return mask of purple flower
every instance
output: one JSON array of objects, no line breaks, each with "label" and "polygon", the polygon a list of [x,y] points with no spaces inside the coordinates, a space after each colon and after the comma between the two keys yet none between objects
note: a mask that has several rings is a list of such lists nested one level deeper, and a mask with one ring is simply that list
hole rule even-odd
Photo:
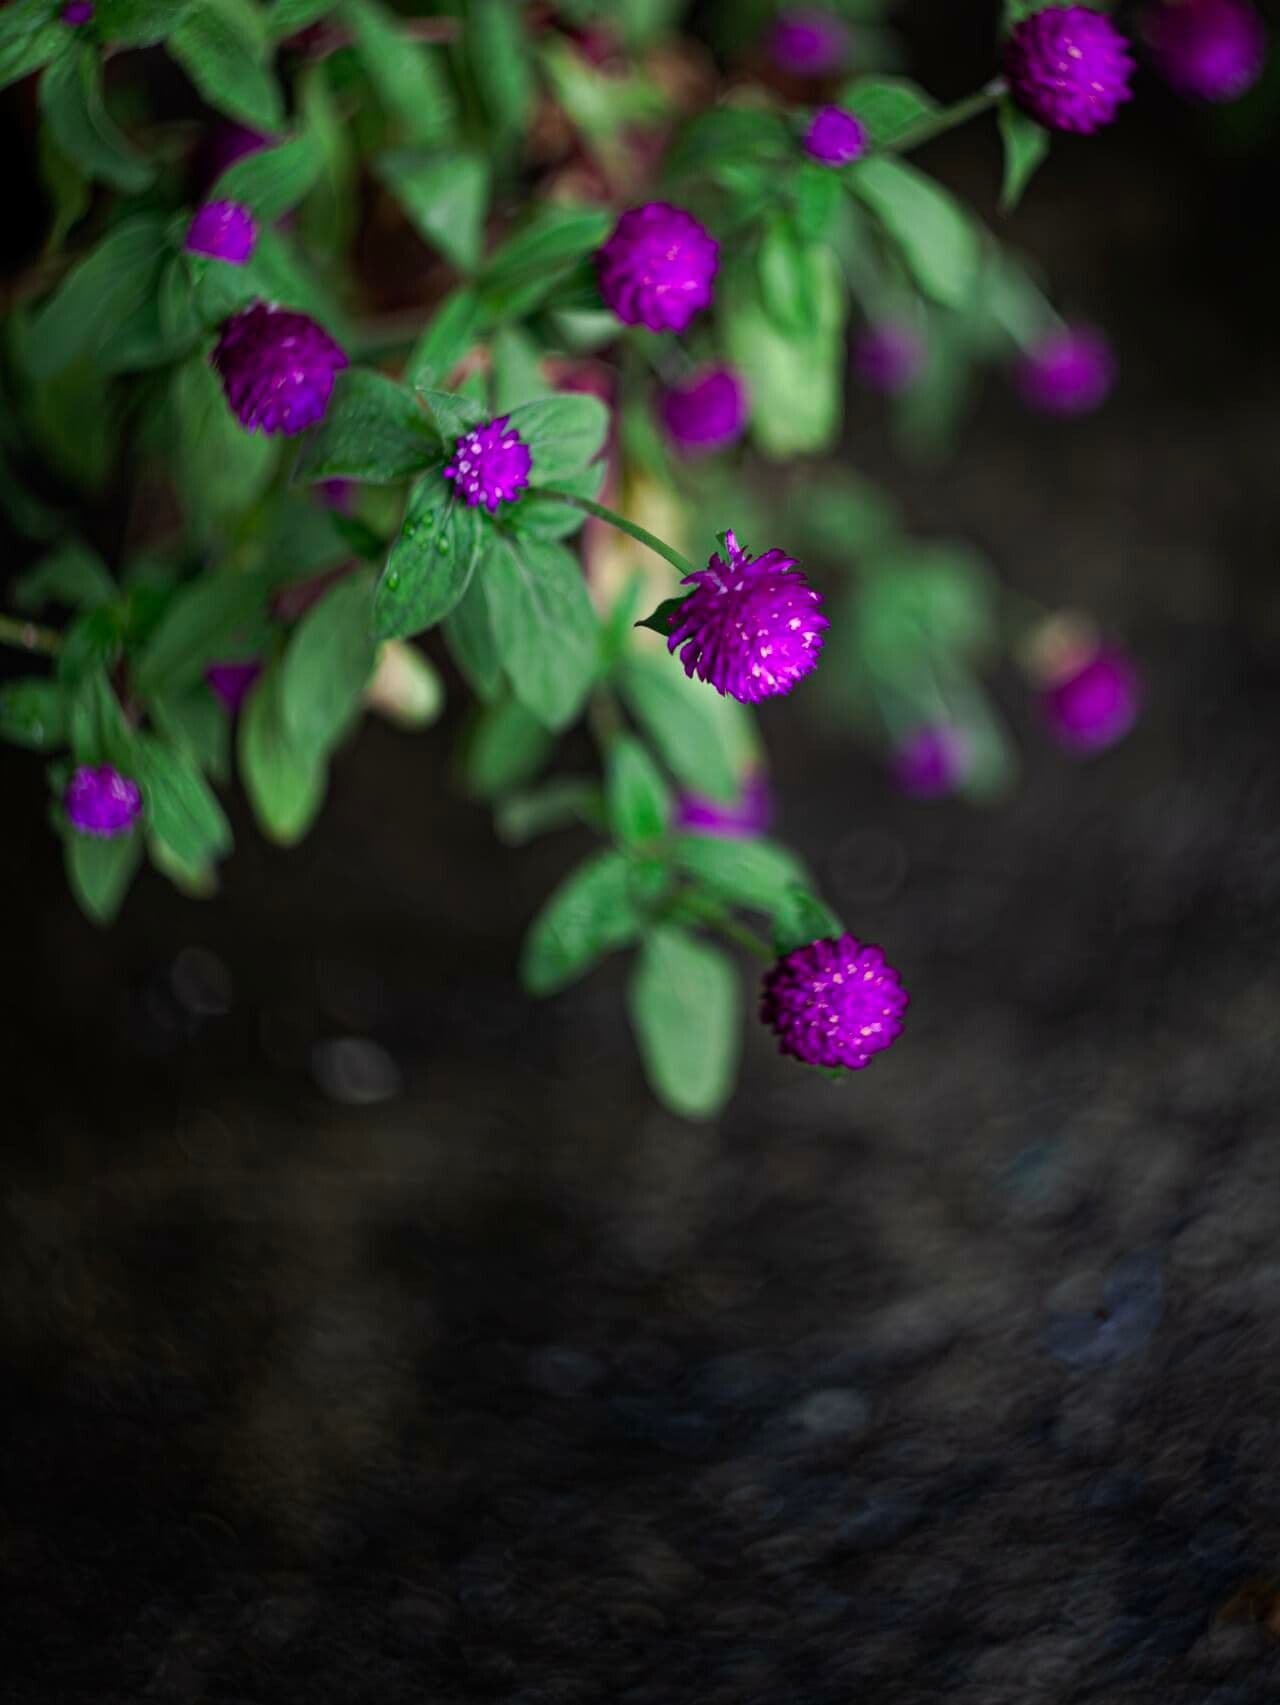
[{"label": "purple flower", "polygon": [[824,938],[782,956],[764,977],[760,1019],[778,1035],[780,1051],[810,1065],[858,1070],[868,1065],[873,1055],[889,1046],[902,1031],[902,1016],[910,1001],[894,969],[886,963],[882,951],[846,933],[837,938]]},{"label": "purple flower", "polygon": [[841,167],[861,157],[867,151],[868,135],[864,122],[855,115],[837,106],[825,106],[815,113],[805,136],[804,146],[810,156],[824,165]]},{"label": "purple flower", "polygon": [[239,710],[262,671],[264,665],[260,659],[216,663],[209,665],[204,672],[205,681],[232,715]]},{"label": "purple flower", "polygon": [[1115,743],[1128,733],[1136,721],[1142,698],[1141,684],[1136,667],[1126,654],[1116,649],[1101,649],[1080,666],[1055,681],[1041,692],[1041,707],[1052,733],[1061,744],[1077,752],[1098,751]]},{"label": "purple flower", "polygon": [[675,822],[676,829],[729,838],[754,838],[766,832],[773,817],[773,800],[767,776],[763,771],[754,770],[744,778],[737,799],[727,802],[702,795],[682,792],[677,796]]},{"label": "purple flower", "polygon": [[682,383],[663,391],[659,406],[662,423],[669,438],[678,449],[689,455],[703,454],[723,448],[738,439],[744,431],[749,413],[749,398],[745,384],[733,368],[726,365],[714,365],[705,368]]},{"label": "purple flower", "polygon": [[223,382],[229,405],[247,431],[261,430],[266,435],[295,435],[322,418],[331,399],[336,373],[348,364],[345,353],[314,320],[303,314],[282,309],[257,301],[226,320],[211,359]]},{"label": "purple flower", "polygon": [[1037,411],[1057,415],[1076,415],[1094,410],[1108,397],[1115,380],[1115,364],[1109,343],[1101,332],[1087,326],[1065,327],[1047,334],[1034,348],[1026,352],[1015,369],[1015,384],[1024,402]]},{"label": "purple flower", "polygon": [[919,375],[925,363],[926,351],[922,338],[910,327],[900,322],[885,321],[864,327],[856,339],[853,358],[855,372],[867,388],[890,395],[907,390]]},{"label": "purple flower", "polygon": [[964,778],[968,766],[969,752],[968,743],[960,731],[944,724],[919,727],[897,747],[892,757],[891,770],[895,783],[902,792],[918,798],[939,797],[952,793]]},{"label": "purple flower", "polygon": [[796,569],[796,561],[773,549],[755,559],[746,554],[731,531],[724,534],[728,561],[715,554],[705,570],[696,571],[684,580],[694,588],[672,616],[673,628],[667,644],[673,654],[679,648],[686,675],[696,674],[722,694],[750,703],[788,692],[816,666],[828,620],[821,612],[821,596]]},{"label": "purple flower", "polygon": [[698,221],[683,210],[665,202],[652,202],[626,212],[596,256],[601,293],[607,306],[626,324],[643,325],[654,332],[683,331],[697,312],[711,304],[713,282],[718,266],[718,244]]},{"label": "purple flower", "polygon": [[257,225],[250,211],[241,204],[231,200],[221,200],[205,204],[194,216],[184,242],[188,251],[213,257],[235,265],[244,265],[252,257],[257,239]]},{"label": "purple flower", "polygon": [[768,49],[771,60],[782,71],[799,76],[820,76],[838,70],[844,62],[850,46],[849,33],[843,21],[832,13],[819,9],[799,8],[784,12],[778,17],[769,36]]},{"label": "purple flower", "polygon": [[103,838],[113,838],[128,833],[143,807],[140,787],[109,764],[97,766],[80,766],[73,774],[64,795],[64,804],[69,821],[78,832]]},{"label": "purple flower", "polygon": [[343,476],[322,480],[314,489],[314,496],[323,506],[340,513],[348,513],[352,506],[357,482]]},{"label": "purple flower", "polygon": [[1050,5],[1028,16],[1012,30],[1005,47],[1004,66],[1015,102],[1049,129],[1088,134],[1113,121],[1119,106],[1132,97],[1129,82],[1135,65],[1126,40],[1105,15],[1086,5]]},{"label": "purple flower", "polygon": [[91,21],[95,13],[95,6],[92,0],[68,0],[61,13],[62,22],[72,26],[79,26]]},{"label": "purple flower", "polygon": [[1160,0],[1145,12],[1142,26],[1158,71],[1172,88],[1185,96],[1215,102],[1235,100],[1256,82],[1266,58],[1266,29],[1259,15],[1246,0]]},{"label": "purple flower", "polygon": [[453,480],[469,506],[485,505],[491,514],[496,512],[499,502],[513,502],[529,484],[531,452],[517,431],[509,427],[509,415],[503,415],[472,430],[457,440],[453,462],[443,469],[445,477]]}]

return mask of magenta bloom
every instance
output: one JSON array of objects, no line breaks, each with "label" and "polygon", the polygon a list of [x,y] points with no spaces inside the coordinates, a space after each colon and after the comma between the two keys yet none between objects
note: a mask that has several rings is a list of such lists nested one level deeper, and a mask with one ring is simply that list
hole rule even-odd
[{"label": "magenta bloom", "polygon": [[922,338],[910,327],[902,323],[886,321],[864,327],[855,341],[853,359],[855,373],[868,388],[889,395],[897,394],[909,388],[920,374],[926,359],[926,351]]},{"label": "magenta bloom", "polygon": [[112,838],[128,833],[142,809],[142,794],[136,782],[122,775],[110,763],[97,766],[80,766],[73,774],[64,795],[64,804],[69,821],[78,832],[102,838]]},{"label": "magenta bloom", "polygon": [[784,12],[777,19],[769,36],[768,49],[771,60],[782,71],[798,76],[820,76],[839,70],[844,63],[850,46],[850,37],[844,22],[832,13],[819,9],[799,8]]},{"label": "magenta bloom", "polygon": [[320,420],[328,408],[337,372],[348,364],[345,353],[314,320],[303,314],[282,309],[257,301],[226,320],[211,359],[223,382],[229,405],[247,431],[261,430],[266,435],[294,435]]},{"label": "magenta bloom", "polygon": [[625,212],[596,257],[601,294],[607,306],[626,324],[643,325],[655,332],[684,330],[696,313],[710,304],[719,260],[718,244],[692,215],[666,202],[653,202]]},{"label": "magenta bloom", "polygon": [[952,793],[963,780],[968,766],[969,752],[968,743],[960,731],[943,724],[922,726],[909,735],[897,748],[892,756],[891,771],[895,783],[902,792],[918,798],[939,797]]},{"label": "magenta bloom", "polygon": [[796,561],[773,549],[755,559],[746,554],[731,531],[724,535],[728,561],[715,554],[705,570],[696,571],[684,580],[694,588],[674,613],[668,647],[673,654],[678,649],[687,676],[697,675],[721,693],[749,703],[790,692],[799,681],[816,667],[828,620],[821,612],[821,596],[796,568]]},{"label": "magenta bloom", "polygon": [[61,13],[61,20],[69,25],[78,26],[89,22],[94,18],[95,6],[92,0],[68,0]]},{"label": "magenta bloom", "polygon": [[773,816],[773,801],[767,775],[757,769],[744,779],[737,799],[726,802],[702,795],[682,792],[677,796],[675,822],[676,829],[734,839],[750,839],[766,833]]},{"label": "magenta bloom", "polygon": [[824,938],[782,956],[764,977],[760,1017],[779,1037],[779,1050],[807,1064],[856,1070],[866,1067],[874,1054],[888,1047],[902,1031],[902,1016],[910,1001],[894,969],[886,963],[882,951],[846,933],[838,938]]},{"label": "magenta bloom", "polygon": [[824,165],[841,167],[858,159],[867,151],[868,135],[865,125],[857,116],[837,106],[826,106],[816,111],[805,137],[804,146],[810,156]]},{"label": "magenta bloom", "polygon": [[351,509],[356,488],[356,482],[346,477],[334,477],[320,482],[313,488],[315,497],[323,506],[340,513],[348,513]]},{"label": "magenta bloom", "polygon": [[457,440],[452,463],[443,469],[445,477],[453,480],[469,507],[483,503],[493,514],[501,501],[512,502],[528,486],[531,463],[530,450],[517,431],[509,427],[509,415],[503,415],[470,431]]},{"label": "magenta bloom", "polygon": [[209,665],[204,672],[204,680],[233,715],[239,710],[262,671],[264,665],[260,659],[216,663]]},{"label": "magenta bloom", "polygon": [[1086,5],[1051,5],[1023,19],[1011,32],[1005,47],[1004,66],[1014,101],[1042,125],[1054,130],[1088,134],[1113,121],[1119,106],[1132,97],[1129,81],[1135,67],[1126,39],[1105,15]]},{"label": "magenta bloom", "polygon": [[235,265],[244,265],[252,257],[257,239],[257,225],[249,209],[231,199],[206,203],[194,216],[185,239],[185,246],[188,251],[210,256]]},{"label": "magenta bloom", "polygon": [[1101,750],[1119,741],[1134,726],[1141,703],[1142,693],[1139,675],[1131,659],[1118,649],[1100,650],[1078,669],[1052,683],[1041,693],[1041,706],[1051,731],[1060,744],[1080,753]]},{"label": "magenta bloom", "polygon": [[1093,328],[1080,326],[1052,331],[1022,357],[1015,370],[1015,384],[1024,402],[1036,411],[1057,415],[1076,415],[1094,410],[1108,397],[1115,380],[1115,361],[1105,336]]},{"label": "magenta bloom", "polygon": [[726,365],[716,365],[705,368],[681,384],[664,390],[659,405],[663,427],[676,448],[688,455],[706,454],[729,445],[743,434],[749,414],[749,398],[745,384],[733,368]]},{"label": "magenta bloom", "polygon": [[1159,0],[1144,13],[1143,28],[1156,67],[1167,83],[1183,96],[1214,102],[1232,101],[1257,82],[1266,58],[1266,29],[1257,11],[1245,0]]}]

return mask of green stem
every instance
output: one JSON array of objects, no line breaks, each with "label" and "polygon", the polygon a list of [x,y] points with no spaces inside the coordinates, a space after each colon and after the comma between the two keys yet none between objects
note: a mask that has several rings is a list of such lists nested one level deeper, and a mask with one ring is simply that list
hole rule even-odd
[{"label": "green stem", "polygon": [[972,95],[922,119],[909,126],[885,146],[887,152],[905,153],[993,108],[1007,91],[1007,82],[1002,78],[997,78]]},{"label": "green stem", "polygon": [[61,636],[58,632],[18,618],[0,615],[0,644],[9,645],[25,651],[54,655],[60,650]]},{"label": "green stem", "polygon": [[570,504],[616,528],[664,558],[684,576],[697,572],[695,565],[670,546],[651,533],[605,506],[585,497],[551,487],[530,487],[527,495],[534,497],[541,496]]},{"label": "green stem", "polygon": [[678,896],[676,904],[682,914],[718,932],[731,943],[742,947],[768,962],[772,962],[777,956],[765,940],[730,914],[721,903],[695,888],[686,888]]}]

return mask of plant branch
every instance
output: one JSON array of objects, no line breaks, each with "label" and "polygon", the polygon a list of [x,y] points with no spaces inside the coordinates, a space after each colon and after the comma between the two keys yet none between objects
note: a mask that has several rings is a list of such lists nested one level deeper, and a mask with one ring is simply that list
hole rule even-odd
[{"label": "plant branch", "polygon": [[993,108],[1007,92],[1008,85],[1004,78],[997,78],[972,95],[934,113],[927,115],[908,127],[885,146],[885,152],[906,153],[944,133],[961,125]]},{"label": "plant branch", "polygon": [[772,962],[777,956],[765,940],[727,911],[723,904],[696,888],[689,887],[681,891],[676,900],[676,906],[686,917],[716,931],[733,944],[744,948],[767,962]]},{"label": "plant branch", "polygon": [[56,631],[19,618],[0,615],[0,643],[26,651],[54,655],[60,650],[62,636]]},{"label": "plant branch", "polygon": [[697,572],[696,566],[680,553],[650,532],[594,500],[550,486],[529,487],[529,495],[549,498],[568,503],[603,521],[629,536],[665,559],[684,577]]}]

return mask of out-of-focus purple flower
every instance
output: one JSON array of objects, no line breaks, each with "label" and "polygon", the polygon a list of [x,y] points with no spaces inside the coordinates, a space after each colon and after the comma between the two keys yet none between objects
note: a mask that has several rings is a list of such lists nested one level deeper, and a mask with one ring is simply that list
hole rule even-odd
[{"label": "out-of-focus purple flower", "polygon": [[444,475],[453,481],[469,506],[485,505],[492,514],[501,502],[513,502],[528,485],[532,460],[529,448],[517,431],[509,426],[509,415],[502,415],[466,433],[457,440],[452,463],[444,468]]},{"label": "out-of-focus purple flower", "polygon": [[68,0],[61,13],[62,22],[72,26],[78,26],[92,21],[95,13],[94,0]]},{"label": "out-of-focus purple flower", "polygon": [[142,810],[142,794],[137,783],[122,774],[109,763],[96,766],[80,766],[73,774],[64,795],[64,806],[71,825],[80,833],[103,838],[113,838],[127,833]]},{"label": "out-of-focus purple flower", "polygon": [[319,482],[314,489],[315,496],[322,505],[340,513],[348,513],[352,506],[356,489],[356,482],[348,478],[336,477]]},{"label": "out-of-focus purple flower", "polygon": [[856,375],[868,388],[889,395],[901,393],[912,385],[923,369],[927,352],[922,338],[913,328],[900,322],[883,321],[864,327],[855,340],[853,359]]},{"label": "out-of-focus purple flower", "polygon": [[825,106],[815,113],[806,133],[804,144],[807,153],[821,164],[840,168],[858,159],[868,150],[868,133],[864,122],[855,115],[837,106]]},{"label": "out-of-focus purple flower", "polygon": [[1089,134],[1113,121],[1120,105],[1131,98],[1130,79],[1136,67],[1126,39],[1106,16],[1088,5],[1049,5],[1023,19],[1011,32],[1005,47],[1004,66],[1013,100],[1041,124],[1053,130]]},{"label": "out-of-focus purple flower", "polygon": [[891,771],[895,783],[902,792],[918,798],[939,797],[952,793],[964,780],[970,757],[969,744],[961,731],[944,723],[919,727],[898,745],[892,756]]},{"label": "out-of-focus purple flower", "polygon": [[209,665],[204,672],[204,679],[230,713],[235,714],[242,706],[250,691],[262,672],[263,664],[259,658],[246,660],[216,663]]},{"label": "out-of-focus purple flower", "polygon": [[1085,325],[1054,330],[1023,355],[1015,370],[1015,384],[1023,400],[1036,411],[1058,415],[1076,415],[1094,410],[1107,398],[1115,381],[1115,363],[1109,342],[1100,331]]},{"label": "out-of-focus purple flower", "polygon": [[679,385],[666,389],[661,396],[660,413],[663,426],[672,443],[685,454],[694,455],[712,452],[733,443],[743,434],[749,414],[749,399],[746,385],[733,368],[726,365],[714,365],[703,369]]},{"label": "out-of-focus purple flower", "polygon": [[767,775],[761,770],[753,770],[744,778],[737,798],[727,802],[701,794],[682,792],[677,796],[675,822],[676,829],[728,838],[754,838],[767,832],[773,816],[773,798]]},{"label": "out-of-focus purple flower", "polygon": [[707,568],[685,577],[693,589],[674,612],[668,648],[673,653],[679,650],[685,672],[713,685],[721,693],[748,703],[787,693],[816,667],[828,620],[821,610],[821,595],[810,586],[794,560],[775,549],[753,559],[740,547],[732,530],[724,535],[728,559],[713,555]]},{"label": "out-of-focus purple flower", "polygon": [[795,76],[822,76],[839,70],[845,62],[850,48],[850,34],[843,20],[831,12],[816,8],[796,8],[785,11],[778,16],[768,38],[769,57],[778,69]]},{"label": "out-of-focus purple flower", "polygon": [[1139,674],[1131,658],[1119,649],[1099,649],[1090,658],[1041,690],[1041,707],[1052,735],[1066,748],[1082,753],[1103,750],[1121,740],[1133,727],[1141,705],[1142,691]]},{"label": "out-of-focus purple flower", "polygon": [[1214,102],[1234,101],[1258,80],[1266,59],[1266,29],[1258,12],[1245,0],[1159,0],[1143,14],[1142,27],[1158,72],[1173,89],[1187,97]]},{"label": "out-of-focus purple flower", "polygon": [[910,1001],[895,970],[887,964],[882,951],[846,933],[837,938],[823,938],[782,956],[764,977],[760,1018],[779,1037],[779,1051],[808,1064],[832,1068],[863,1069],[876,1053],[888,1047],[903,1030],[902,1017]]},{"label": "out-of-focus purple flower", "polygon": [[220,200],[204,204],[193,217],[184,243],[188,251],[213,257],[234,265],[243,265],[252,258],[257,239],[257,225],[248,208],[232,200]]},{"label": "out-of-focus purple flower", "polygon": [[208,147],[211,176],[216,177],[237,161],[268,146],[271,139],[261,132],[235,122],[225,122],[217,124],[209,135]]},{"label": "out-of-focus purple flower", "polygon": [[696,313],[710,304],[719,260],[718,243],[689,212],[665,202],[651,202],[625,212],[596,257],[601,294],[607,306],[626,324],[642,325],[655,332],[684,330]]},{"label": "out-of-focus purple flower", "polygon": [[348,364],[345,353],[314,320],[303,314],[278,308],[257,301],[226,320],[211,359],[222,380],[230,406],[247,431],[261,430],[266,435],[294,435],[320,420],[328,408],[337,372]]}]

